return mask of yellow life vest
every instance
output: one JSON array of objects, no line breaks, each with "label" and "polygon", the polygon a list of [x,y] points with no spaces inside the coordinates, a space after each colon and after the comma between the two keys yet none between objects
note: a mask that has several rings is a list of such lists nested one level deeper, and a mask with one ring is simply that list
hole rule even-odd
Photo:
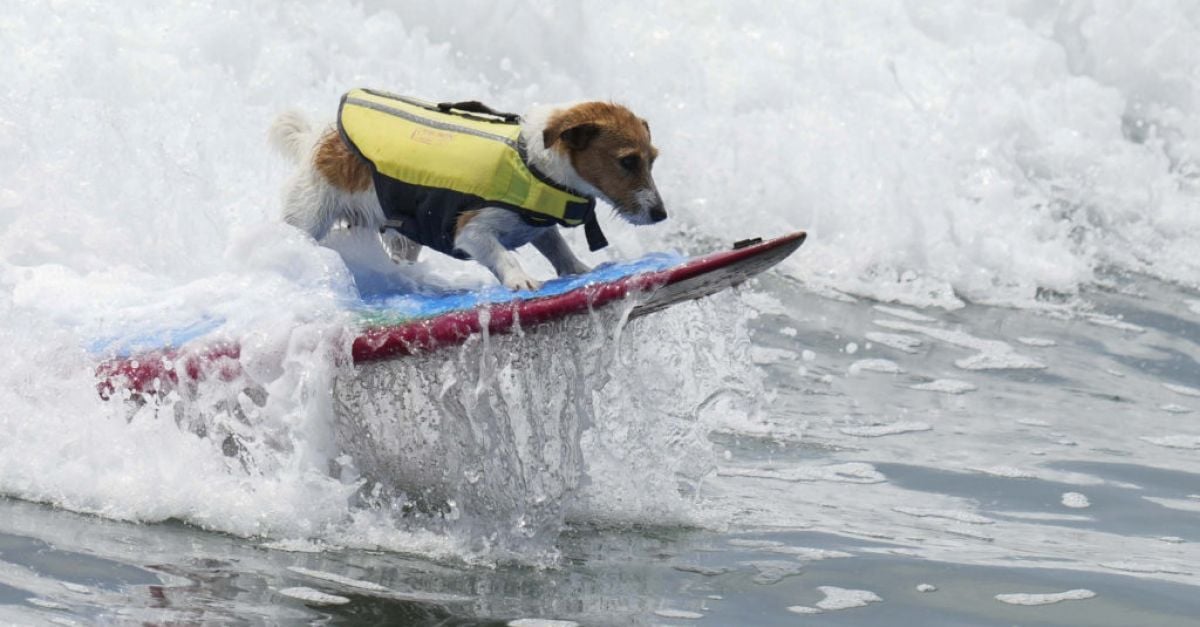
[{"label": "yellow life vest", "polygon": [[366,89],[355,89],[342,96],[337,125],[344,141],[372,166],[376,192],[389,223],[410,238],[448,254],[465,256],[453,247],[455,225],[460,213],[485,206],[498,206],[518,212],[525,221],[537,225],[555,223],[569,227],[583,224],[593,251],[606,245],[595,216],[595,200],[550,180],[528,163],[516,115],[497,113],[477,102],[432,104],[410,98]]}]

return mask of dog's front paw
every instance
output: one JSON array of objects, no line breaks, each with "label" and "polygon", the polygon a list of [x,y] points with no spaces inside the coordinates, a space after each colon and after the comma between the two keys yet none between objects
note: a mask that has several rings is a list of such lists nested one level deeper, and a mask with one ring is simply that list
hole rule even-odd
[{"label": "dog's front paw", "polygon": [[591,271],[592,268],[580,261],[576,260],[568,267],[559,269],[558,276],[579,275],[585,274]]},{"label": "dog's front paw", "polygon": [[527,290],[528,291],[536,291],[542,286],[542,282],[534,279],[523,272],[521,273],[514,273],[506,276],[502,284],[509,289],[515,291]]}]

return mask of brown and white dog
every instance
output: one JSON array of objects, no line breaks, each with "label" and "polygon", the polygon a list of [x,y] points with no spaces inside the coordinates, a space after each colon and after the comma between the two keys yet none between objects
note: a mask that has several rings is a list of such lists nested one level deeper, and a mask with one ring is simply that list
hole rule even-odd
[{"label": "brown and white dog", "polygon": [[[521,118],[521,135],[529,164],[560,185],[608,202],[625,221],[637,225],[663,221],[667,214],[650,172],[658,152],[651,142],[648,124],[622,105],[604,102],[586,102],[572,105],[537,107]],[[285,188],[283,219],[320,240],[338,223],[378,231],[387,222],[374,188],[370,165],[351,149],[334,128],[314,129],[301,113],[287,112],[278,117],[270,131],[271,142],[281,153],[301,163],[301,167]],[[509,289],[537,289],[542,283],[527,274],[511,251],[531,242],[551,263],[559,276],[586,272],[590,269],[573,254],[555,225],[531,225],[516,213],[503,207],[485,207],[463,213],[455,223],[454,247],[489,269]],[[393,259],[415,261],[422,246],[390,231],[382,240]]]}]

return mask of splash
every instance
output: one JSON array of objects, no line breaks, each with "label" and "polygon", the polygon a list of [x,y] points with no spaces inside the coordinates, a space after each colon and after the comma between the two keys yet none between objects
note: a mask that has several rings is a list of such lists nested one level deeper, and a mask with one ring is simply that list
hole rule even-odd
[{"label": "splash", "polygon": [[[1196,288],[1200,269],[1200,147],[1194,50],[1200,16],[1194,6],[1088,1],[942,4],[936,10],[898,0],[865,10],[846,3],[697,5],[680,1],[649,16],[643,2],[588,6],[504,0],[468,13],[437,2],[401,7],[322,0],[304,5],[218,2],[25,3],[0,17],[0,83],[0,430],[0,493],[129,520],[179,519],[233,533],[455,554],[459,547],[429,528],[406,530],[364,486],[398,479],[365,453],[337,462],[355,442],[338,411],[347,393],[342,301],[358,289],[392,287],[393,273],[350,273],[339,255],[278,224],[277,188],[287,174],[265,147],[265,129],[276,112],[294,106],[332,118],[338,94],[360,84],[433,98],[484,100],[506,110],[581,98],[616,98],[648,118],[662,154],[655,171],[673,220],[651,230],[611,224],[611,251],[582,255],[590,265],[670,248],[696,251],[741,238],[808,228],[807,251],[781,269],[814,291],[954,309],[967,301],[1031,307],[1076,299],[1082,291],[1124,273],[1143,273]],[[416,362],[362,380],[402,385],[413,398],[377,406],[382,417],[425,403],[430,414],[467,420],[444,433],[479,453],[491,443],[510,453],[484,468],[466,457],[452,460],[454,502],[469,522],[486,503],[506,514],[464,535],[470,548],[517,530],[538,551],[559,520],[677,520],[694,516],[685,505],[708,468],[700,425],[754,416],[757,384],[743,352],[741,300],[732,295],[629,326],[604,346],[573,336],[526,347],[496,337],[447,363]],[[183,328],[209,316],[248,340],[245,387],[203,388],[134,411],[95,398],[91,356],[81,347],[136,327]],[[421,278],[480,285],[492,279],[469,265],[433,257],[421,263]],[[544,482],[511,487],[539,464],[552,469]],[[912,337],[881,333],[877,341],[919,347]],[[522,259],[536,276],[550,275],[543,261]],[[575,250],[585,250],[580,233],[567,234]],[[462,472],[488,471],[473,485]]]}]

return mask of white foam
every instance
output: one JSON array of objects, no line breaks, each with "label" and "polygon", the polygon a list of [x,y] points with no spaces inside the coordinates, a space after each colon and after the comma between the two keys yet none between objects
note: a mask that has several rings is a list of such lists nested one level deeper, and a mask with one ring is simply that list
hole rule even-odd
[{"label": "white foam", "polygon": [[1084,494],[1076,492],[1067,492],[1062,494],[1061,501],[1065,507],[1080,509],[1078,508],[1086,508],[1090,506],[1089,500]]},{"label": "white foam", "polygon": [[1115,560],[1117,561],[1103,562],[1100,566],[1114,570],[1144,574],[1162,574],[1191,575],[1192,571],[1186,570],[1168,565],[1165,563],[1156,563],[1131,560]]},{"label": "white foam", "polygon": [[926,593],[937,591],[937,587],[931,584],[925,583],[921,583],[916,586],[916,590],[919,592]]},{"label": "white foam", "polygon": [[770,364],[793,360],[798,356],[792,351],[788,350],[768,347],[755,346],[751,348],[751,356],[755,363],[764,364]]},{"label": "white foam", "polygon": [[1084,319],[1089,322],[1096,325],[1133,333],[1144,333],[1146,329],[1142,326],[1126,322],[1117,317],[1101,314],[1085,314]]},{"label": "white foam", "polygon": [[994,524],[995,520],[966,511],[957,510],[921,508],[902,506],[892,507],[893,511],[915,517],[928,518],[936,518],[974,525],[987,525]]},{"label": "white foam", "polygon": [[1139,439],[1154,445],[1170,448],[1187,449],[1200,449],[1200,436],[1177,434],[1178,435],[1156,436],[1141,436]]},{"label": "white foam", "polygon": [[1171,403],[1173,404],[1164,404],[1159,406],[1160,409],[1166,412],[1174,414],[1184,414],[1189,413],[1193,410],[1188,407]]},{"label": "white foam", "polygon": [[1011,466],[1001,465],[995,466],[971,468],[974,470],[981,473],[999,477],[1021,479],[1030,479],[1037,478],[1037,474],[1027,470]]},{"label": "white foam", "polygon": [[506,625],[509,627],[580,627],[579,623],[567,620],[544,619],[536,618],[522,618],[509,621]]},{"label": "white foam", "polygon": [[1022,344],[1034,347],[1052,347],[1057,345],[1057,341],[1050,339],[1034,337],[1017,337],[1018,341]]},{"label": "white foam", "polygon": [[844,551],[785,545],[783,546],[764,548],[765,552],[788,555],[804,561],[813,561],[830,559],[851,557],[853,555]]},{"label": "white foam", "polygon": [[821,586],[817,589],[824,594],[825,598],[815,604],[817,608],[827,611],[832,611],[863,607],[871,603],[883,601],[876,593],[866,590],[848,589],[832,586]]},{"label": "white foam", "polygon": [[965,381],[954,379],[937,379],[932,381],[911,386],[911,389],[957,395],[972,391],[979,389],[973,384]]},{"label": "white foam", "polygon": [[705,614],[698,612],[671,608],[655,609],[654,614],[661,617],[668,618],[694,620],[704,618]]},{"label": "white foam", "polygon": [[955,365],[966,370],[1018,369],[1045,369],[1045,364],[1031,358],[1016,353],[1010,345],[1001,341],[978,338],[962,331],[955,331],[892,320],[875,320],[874,324],[890,329],[895,330],[919,333],[949,344],[977,351],[975,355],[955,361]]},{"label": "white foam", "polygon": [[1200,397],[1200,389],[1183,385],[1168,383],[1162,383],[1163,387],[1178,394],[1191,397]]},{"label": "white foam", "polygon": [[848,589],[831,586],[821,586],[817,588],[826,596],[822,600],[816,603],[815,607],[798,605],[786,607],[788,611],[798,614],[819,614],[826,611],[835,611],[863,607],[875,602],[883,601],[879,596],[871,591]]},{"label": "white foam", "polygon": [[90,587],[66,581],[59,581],[60,585],[64,588],[72,592],[80,594],[86,594],[90,595],[94,592]]},{"label": "white foam", "polygon": [[956,360],[954,365],[966,370],[1001,370],[1024,369],[1041,369],[1046,367],[1043,363],[1028,357],[1009,352],[1000,353],[981,353],[967,358]]},{"label": "white foam", "polygon": [[894,361],[878,358],[856,360],[849,367],[847,372],[851,375],[857,375],[865,371],[889,374],[899,374],[905,372]]},{"label": "white foam", "polygon": [[843,427],[838,430],[844,434],[856,437],[870,438],[917,432],[928,431],[933,428],[927,423],[916,421],[899,421],[888,424],[850,427]]},{"label": "white foam", "polygon": [[1092,517],[1084,515],[1065,514],[1046,512],[1014,511],[997,512],[1005,517],[1019,520],[1061,522],[1084,522],[1094,520]]},{"label": "white foam", "polygon": [[762,585],[770,585],[778,582],[786,578],[798,575],[803,572],[803,567],[800,563],[793,561],[771,560],[758,560],[741,563],[754,568],[757,572],[752,578],[752,582]]},{"label": "white foam", "polygon": [[68,610],[71,608],[64,604],[35,597],[25,598],[27,603],[43,609],[62,610]]},{"label": "white foam", "polygon": [[1019,593],[999,594],[995,595],[996,600],[1013,605],[1034,606],[1047,605],[1065,601],[1090,599],[1097,595],[1092,591],[1085,589],[1075,589],[1057,593]]},{"label": "white foam", "polygon": [[289,587],[278,591],[281,595],[302,601],[307,604],[320,605],[343,605],[350,602],[349,598],[326,593],[307,587]]},{"label": "white foam", "polygon": [[320,553],[331,548],[323,543],[305,539],[286,539],[281,540],[265,542],[260,545],[264,548],[286,552],[307,553]]}]

